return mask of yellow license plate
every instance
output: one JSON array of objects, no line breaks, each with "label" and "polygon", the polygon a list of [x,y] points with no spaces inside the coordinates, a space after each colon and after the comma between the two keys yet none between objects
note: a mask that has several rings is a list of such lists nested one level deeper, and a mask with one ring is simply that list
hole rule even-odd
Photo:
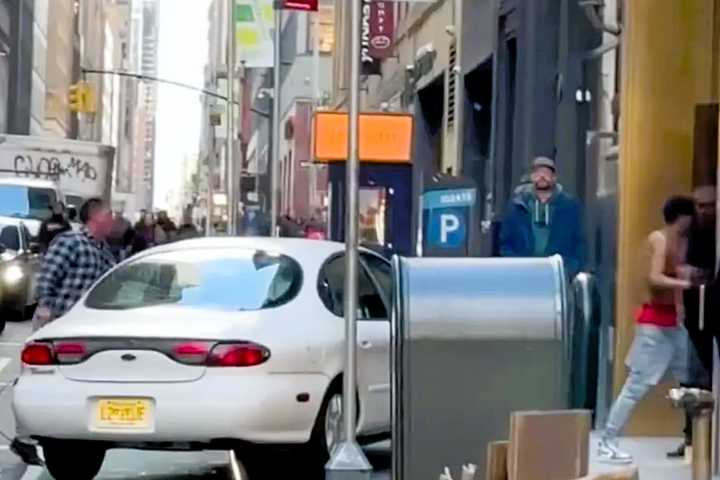
[{"label": "yellow license plate", "polygon": [[151,428],[153,423],[153,405],[151,401],[147,399],[101,399],[97,401],[95,427],[102,429],[136,429],[143,430]]}]

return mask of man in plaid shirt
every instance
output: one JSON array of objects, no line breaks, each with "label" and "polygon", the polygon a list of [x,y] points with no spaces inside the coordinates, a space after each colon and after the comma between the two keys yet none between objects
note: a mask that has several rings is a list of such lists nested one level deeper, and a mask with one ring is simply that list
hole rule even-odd
[{"label": "man in plaid shirt", "polygon": [[45,256],[37,283],[38,308],[33,319],[33,330],[38,329],[69,311],[99,277],[109,270],[117,262],[105,240],[111,232],[113,221],[110,210],[102,199],[90,199],[80,208],[80,218],[84,225],[79,232],[72,231],[64,233],[55,238]]}]

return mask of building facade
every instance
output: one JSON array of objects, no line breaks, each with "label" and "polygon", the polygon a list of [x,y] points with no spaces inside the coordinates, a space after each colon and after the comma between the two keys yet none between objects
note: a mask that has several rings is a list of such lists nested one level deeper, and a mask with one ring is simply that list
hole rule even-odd
[{"label": "building facade", "polygon": [[48,16],[54,20],[49,23],[47,37],[46,87],[44,128],[47,135],[65,138],[76,138],[78,131],[77,116],[72,114],[69,108],[68,93],[70,86],[78,80],[80,71],[79,59],[80,49],[80,37],[77,7],[71,2],[49,2]]}]

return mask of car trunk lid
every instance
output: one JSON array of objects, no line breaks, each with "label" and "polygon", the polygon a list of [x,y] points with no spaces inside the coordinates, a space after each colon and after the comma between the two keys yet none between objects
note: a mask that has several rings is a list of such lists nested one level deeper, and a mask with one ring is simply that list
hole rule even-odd
[{"label": "car trunk lid", "polygon": [[51,342],[60,362],[59,371],[70,380],[93,382],[161,382],[166,383],[196,381],[204,375],[207,369],[205,361],[213,347],[219,343],[248,341],[256,330],[255,326],[257,319],[253,312],[210,312],[170,306],[158,306],[123,311],[80,309],[46,327],[33,337],[33,341]]}]

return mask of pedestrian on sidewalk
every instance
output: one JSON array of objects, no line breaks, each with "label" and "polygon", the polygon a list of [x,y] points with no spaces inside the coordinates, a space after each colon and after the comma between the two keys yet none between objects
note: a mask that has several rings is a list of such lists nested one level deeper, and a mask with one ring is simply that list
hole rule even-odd
[{"label": "pedestrian on sidewalk", "polygon": [[132,239],[132,226],[129,220],[125,218],[121,209],[114,212],[113,223],[110,234],[107,240],[111,250],[117,260],[121,261],[125,259],[130,239]]},{"label": "pedestrian on sidewalk", "polygon": [[66,217],[65,205],[61,202],[57,202],[50,207],[51,213],[50,217],[42,221],[38,235],[38,241],[40,244],[43,252],[46,252],[53,240],[59,235],[73,229]]},{"label": "pedestrian on sidewalk", "polygon": [[37,284],[38,307],[33,318],[33,331],[37,330],[48,323],[58,318],[70,310],[95,281],[115,264],[115,259],[106,241],[112,229],[113,221],[111,211],[103,200],[95,198],[86,201],[80,210],[80,218],[84,225],[79,232],[70,231],[59,235],[51,245],[44,258]]},{"label": "pedestrian on sidewalk", "polygon": [[585,246],[580,204],[558,186],[555,162],[548,157],[538,157],[533,160],[531,176],[532,185],[522,185],[518,187],[506,211],[501,228],[500,237],[500,255],[507,257],[545,257],[557,254],[562,256],[569,278],[573,278],[584,267]]},{"label": "pedestrian on sidewalk", "polygon": [[647,239],[649,258],[647,269],[648,301],[639,309],[636,319],[636,334],[626,360],[629,373],[622,390],[612,406],[598,450],[599,461],[607,463],[632,463],[632,456],[620,450],[617,440],[638,403],[670,372],[681,382],[686,381],[688,349],[688,335],[682,323],[684,312],[682,292],[692,287],[689,278],[681,278],[683,270],[682,262],[687,248],[687,236],[695,215],[695,203],[691,197],[672,197],[665,204],[663,211],[665,226],[651,233]]},{"label": "pedestrian on sidewalk", "polygon": [[[691,339],[688,374],[688,380],[683,386],[690,388],[697,388],[712,390],[711,374],[713,370],[713,337],[717,338],[718,328],[712,321],[716,316],[710,296],[716,297],[718,288],[712,288],[715,282],[712,282],[716,261],[716,210],[717,192],[713,185],[697,187],[693,193],[696,209],[696,216],[688,236],[688,244],[686,260],[687,275],[692,277],[694,285],[707,285],[704,314],[705,326],[701,331],[699,322],[700,308],[700,299],[699,288],[692,288],[684,292],[685,319],[684,324]],[[692,421],[690,414],[686,412],[685,435],[684,443],[675,450],[668,452],[668,458],[684,458],[686,446],[692,446]]]}]

